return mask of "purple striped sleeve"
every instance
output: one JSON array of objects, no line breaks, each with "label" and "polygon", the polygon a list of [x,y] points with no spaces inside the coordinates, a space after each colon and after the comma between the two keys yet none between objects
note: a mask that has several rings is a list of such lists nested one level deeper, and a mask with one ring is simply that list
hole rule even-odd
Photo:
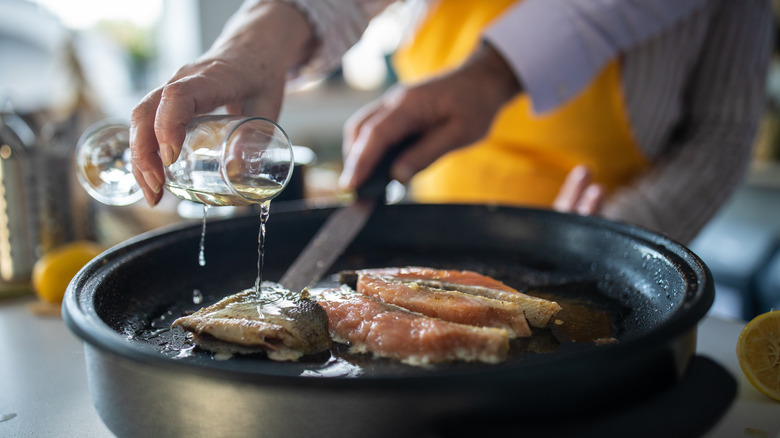
[{"label": "purple striped sleeve", "polygon": [[581,91],[609,60],[621,52],[667,28],[704,3],[703,0],[525,0],[510,9],[487,28],[483,37],[504,56],[531,97],[535,111],[541,113],[554,109]]}]

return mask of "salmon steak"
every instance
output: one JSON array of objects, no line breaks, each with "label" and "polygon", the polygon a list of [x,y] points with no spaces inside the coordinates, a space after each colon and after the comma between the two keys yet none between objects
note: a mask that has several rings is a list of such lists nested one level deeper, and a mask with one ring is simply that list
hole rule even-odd
[{"label": "salmon steak", "polygon": [[230,355],[234,353],[247,354],[265,351],[270,359],[282,361],[295,361],[304,355],[318,353],[329,349],[331,343],[328,330],[328,318],[323,308],[315,301],[309,298],[308,292],[294,293],[269,283],[265,283],[259,292],[252,288],[229,296],[210,306],[205,307],[190,315],[181,317],[174,321],[171,327],[179,327],[193,334],[196,345],[204,349],[223,355]]},{"label": "salmon steak", "polygon": [[357,292],[406,309],[410,311],[452,322],[475,326],[501,328],[507,330],[510,339],[531,336],[531,330],[526,319],[524,311],[517,303],[499,300],[458,292],[429,287],[412,282],[408,282],[365,274],[360,274],[357,283]]},{"label": "salmon steak", "polygon": [[368,269],[342,273],[342,282],[356,286],[358,276],[363,275],[369,275],[405,281],[427,287],[459,292],[492,299],[517,303],[524,311],[529,324],[534,327],[541,328],[547,327],[553,317],[561,310],[561,306],[556,302],[522,293],[498,280],[476,272],[467,270],[442,270],[426,267],[417,267],[411,266]]},{"label": "salmon steak", "polygon": [[325,290],[314,297],[328,314],[330,334],[335,341],[349,344],[353,353],[372,353],[377,356],[399,360],[404,363],[418,366],[455,361],[476,361],[488,363],[497,363],[506,359],[509,348],[509,337],[506,329],[473,326],[445,321],[437,318],[428,317],[356,292],[345,286],[340,288]]}]

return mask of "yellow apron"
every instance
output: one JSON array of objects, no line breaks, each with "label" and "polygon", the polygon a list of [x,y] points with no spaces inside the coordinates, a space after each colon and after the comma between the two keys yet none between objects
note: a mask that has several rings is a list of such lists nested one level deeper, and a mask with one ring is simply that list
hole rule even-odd
[{"label": "yellow apron", "polygon": [[[435,203],[494,203],[543,207],[551,205],[568,172],[577,164],[585,164],[592,170],[595,180],[610,189],[626,183],[647,164],[635,143],[625,110],[620,81],[620,64],[615,60],[603,69],[591,84],[577,96],[556,110],[540,115],[533,114],[528,95],[521,94],[508,103],[498,114],[485,138],[475,144],[446,154],[414,178],[410,186],[412,198],[418,202]],[[464,61],[480,43],[481,30],[515,1],[511,0],[442,0],[432,6],[414,38],[394,55],[394,65],[402,82],[414,83],[452,68]]]}]

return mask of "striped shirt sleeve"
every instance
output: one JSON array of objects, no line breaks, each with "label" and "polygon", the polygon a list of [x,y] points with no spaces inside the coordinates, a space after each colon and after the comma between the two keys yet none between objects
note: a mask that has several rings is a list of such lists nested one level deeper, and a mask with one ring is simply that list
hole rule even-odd
[{"label": "striped shirt sleeve", "polygon": [[705,0],[524,0],[511,8],[488,27],[482,36],[506,59],[530,96],[535,111],[540,113],[553,110],[582,90],[610,60],[618,54],[674,24],[702,4]]},{"label": "striped shirt sleeve", "polygon": [[[688,243],[725,202],[743,178],[749,165],[760,118],[765,106],[766,80],[773,39],[773,14],[768,0],[710,1],[715,9],[706,23],[706,35],[690,73],[685,73],[685,88],[672,96],[663,87],[648,87],[647,72],[653,64],[665,70],[665,83],[673,82],[682,63],[668,62],[664,64],[646,61],[652,58],[653,44],[641,47],[624,59],[624,85],[639,141],[653,162],[650,170],[608,200],[602,212],[604,216],[637,224],[664,233],[681,242]],[[680,118],[662,139],[656,134],[664,128],[663,117],[674,100],[681,101]],[[652,117],[635,117],[641,111],[656,115]],[[678,37],[674,51],[685,46]]]},{"label": "striped shirt sleeve", "polygon": [[[281,0],[298,8],[306,17],[312,28],[318,43],[316,49],[311,58],[294,72],[294,76],[303,76],[318,75],[329,72],[338,67],[342,57],[360,38],[368,26],[370,20],[391,4],[394,0]],[[258,2],[280,0],[254,0]]]}]

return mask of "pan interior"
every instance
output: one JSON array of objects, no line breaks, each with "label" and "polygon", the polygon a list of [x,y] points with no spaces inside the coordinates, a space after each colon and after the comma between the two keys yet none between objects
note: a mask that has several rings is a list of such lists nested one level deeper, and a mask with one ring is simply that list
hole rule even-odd
[{"label": "pan interior", "polygon": [[[469,269],[490,275],[523,292],[556,299],[563,305],[582,305],[607,319],[609,334],[618,340],[618,345],[642,338],[674,318],[683,304],[701,300],[707,273],[687,250],[659,236],[630,227],[594,219],[533,210],[471,206],[400,205],[379,209],[331,271],[372,267],[416,265],[447,269]],[[293,363],[268,361],[263,354],[237,356],[228,360],[215,360],[212,354],[192,348],[181,329],[168,328],[174,319],[253,285],[257,275],[258,217],[244,217],[210,222],[207,228],[204,267],[198,266],[199,227],[195,225],[147,236],[116,248],[95,261],[74,280],[71,293],[113,331],[134,349],[174,362],[223,370],[293,376],[354,377],[423,375],[442,372],[485,369],[491,365],[459,363],[429,368],[411,367],[392,361],[351,354],[337,343],[331,351]],[[276,281],[329,214],[329,209],[317,210],[276,210],[270,214],[262,279]],[[537,331],[532,339],[541,343],[530,349],[527,340],[513,343],[513,356],[501,367],[525,367],[612,346],[598,347],[592,342],[572,342],[549,331]],[[689,323],[692,327],[710,304],[703,301],[701,314]],[[333,277],[321,281],[320,288],[334,285]]]}]

